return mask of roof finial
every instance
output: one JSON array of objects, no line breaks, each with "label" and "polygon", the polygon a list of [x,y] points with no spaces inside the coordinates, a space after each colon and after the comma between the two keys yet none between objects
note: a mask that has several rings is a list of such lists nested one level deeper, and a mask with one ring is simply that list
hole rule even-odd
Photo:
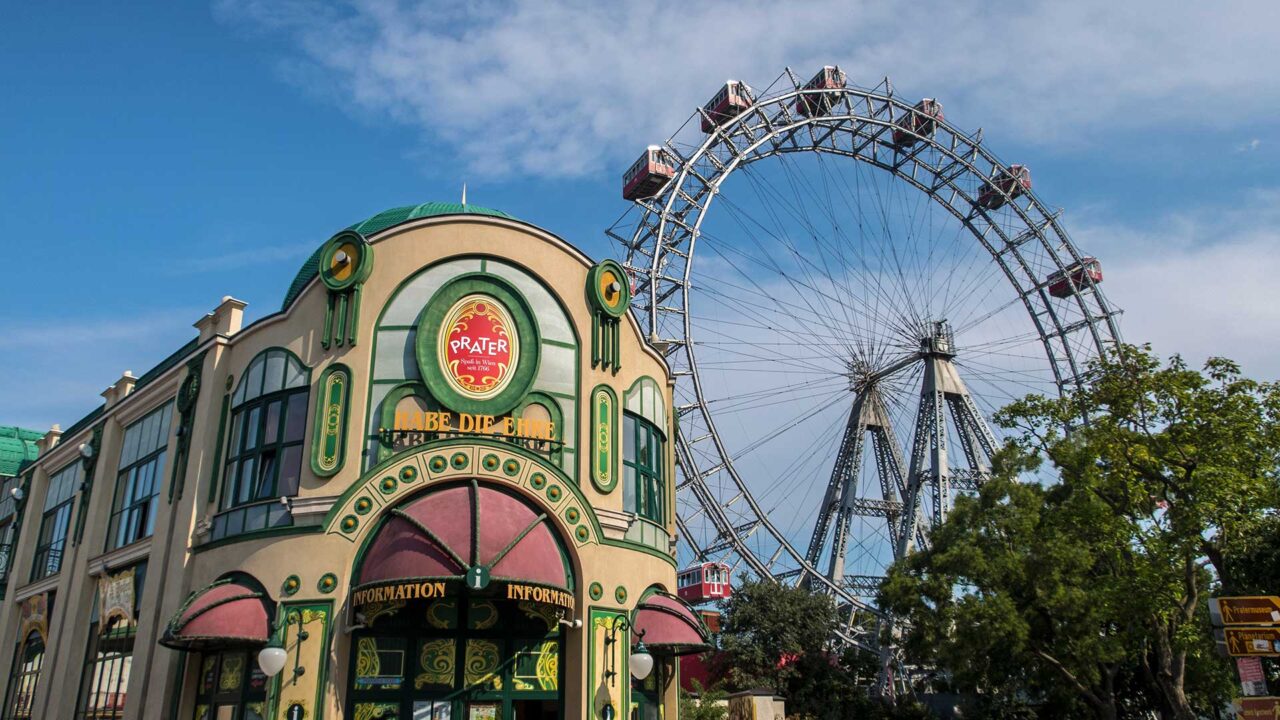
[{"label": "roof finial", "polygon": [[462,187],[461,204],[465,207],[467,203],[466,194],[466,184],[465,181]]}]

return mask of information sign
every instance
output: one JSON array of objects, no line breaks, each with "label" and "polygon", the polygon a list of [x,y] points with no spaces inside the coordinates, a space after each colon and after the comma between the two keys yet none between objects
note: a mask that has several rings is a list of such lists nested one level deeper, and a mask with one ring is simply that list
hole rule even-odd
[{"label": "information sign", "polygon": [[1209,602],[1210,616],[1212,623],[1217,626],[1230,625],[1261,625],[1280,624],[1280,596],[1243,596],[1241,597],[1229,597],[1211,598]]}]

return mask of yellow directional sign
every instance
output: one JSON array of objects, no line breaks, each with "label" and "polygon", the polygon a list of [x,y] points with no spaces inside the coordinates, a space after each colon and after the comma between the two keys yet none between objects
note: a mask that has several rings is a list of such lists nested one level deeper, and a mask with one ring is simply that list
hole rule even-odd
[{"label": "yellow directional sign", "polygon": [[1210,611],[1211,619],[1215,625],[1280,625],[1280,596],[1243,596],[1241,597],[1220,597],[1210,599]]},{"label": "yellow directional sign", "polygon": [[1232,656],[1280,656],[1280,627],[1228,627],[1223,630],[1228,653]]}]

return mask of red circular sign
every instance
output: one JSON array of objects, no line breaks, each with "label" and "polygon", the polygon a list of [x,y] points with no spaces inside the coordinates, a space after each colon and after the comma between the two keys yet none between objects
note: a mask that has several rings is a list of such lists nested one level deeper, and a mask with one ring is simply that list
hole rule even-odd
[{"label": "red circular sign", "polygon": [[462,298],[456,302],[446,315],[440,331],[438,347],[440,365],[449,384],[464,395],[479,399],[491,397],[505,388],[513,376],[518,359],[519,339],[509,312],[499,301],[487,295],[473,294]]}]

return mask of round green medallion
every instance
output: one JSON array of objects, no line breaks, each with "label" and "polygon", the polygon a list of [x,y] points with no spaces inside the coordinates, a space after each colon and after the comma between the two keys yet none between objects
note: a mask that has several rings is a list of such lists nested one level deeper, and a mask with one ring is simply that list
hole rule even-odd
[{"label": "round green medallion", "polygon": [[526,301],[514,287],[497,277],[477,273],[458,276],[437,291],[419,317],[415,342],[415,355],[425,384],[435,399],[448,408],[461,413],[499,415],[511,410],[524,398],[536,378],[540,357],[540,335],[536,320]]},{"label": "round green medallion", "polygon": [[592,305],[609,316],[616,318],[621,317],[626,312],[631,298],[630,279],[620,264],[613,260],[604,260],[596,265],[589,271],[586,290],[587,296]]},{"label": "round green medallion", "polygon": [[319,275],[322,281],[330,290],[339,291],[346,290],[366,280],[372,270],[372,253],[368,242],[357,232],[348,230],[339,233],[326,242],[320,253],[319,262]]}]

